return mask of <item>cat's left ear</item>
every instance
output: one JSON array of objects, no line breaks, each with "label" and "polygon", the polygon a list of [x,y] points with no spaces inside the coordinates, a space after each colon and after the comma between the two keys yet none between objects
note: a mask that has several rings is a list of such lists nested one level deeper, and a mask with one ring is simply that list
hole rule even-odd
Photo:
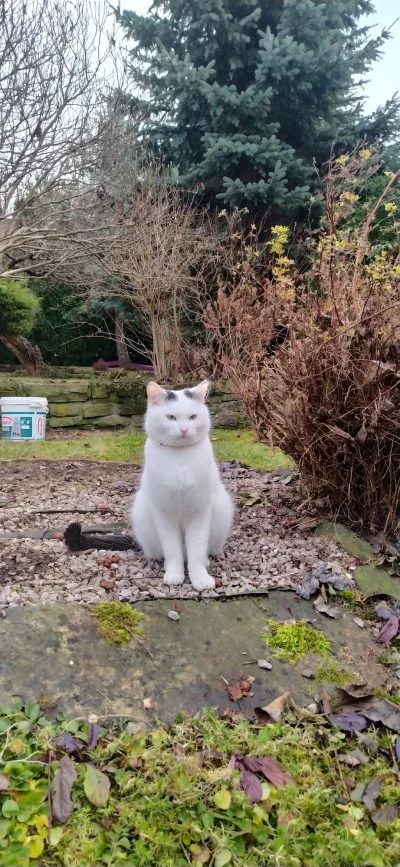
[{"label": "cat's left ear", "polygon": [[210,389],[210,380],[204,380],[197,386],[193,389],[191,391],[193,397],[200,402],[204,403],[208,396]]}]

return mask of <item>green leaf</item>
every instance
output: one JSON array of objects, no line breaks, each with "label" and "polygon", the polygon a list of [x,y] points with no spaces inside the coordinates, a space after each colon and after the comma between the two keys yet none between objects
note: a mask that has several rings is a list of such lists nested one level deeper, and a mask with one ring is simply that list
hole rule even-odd
[{"label": "green leaf", "polygon": [[19,806],[14,800],[8,799],[3,803],[2,808],[2,813],[5,818],[9,818],[18,813],[19,811]]},{"label": "green leaf", "polygon": [[226,849],[222,849],[219,853],[216,854],[214,862],[215,867],[224,867],[231,862],[232,858],[232,854],[230,850]]},{"label": "green leaf", "polygon": [[12,827],[12,823],[10,821],[6,820],[0,820],[0,840],[4,839],[8,834],[11,827]]},{"label": "green leaf", "polygon": [[[215,794],[214,799],[216,806],[220,809],[224,810],[228,810],[230,806],[231,802],[231,796],[227,789],[221,789]],[[227,861],[223,863],[228,863]]]},{"label": "green leaf", "polygon": [[65,829],[61,826],[57,826],[50,829],[48,838],[49,840],[49,845],[52,847],[56,847],[59,843],[62,837]]},{"label": "green leaf", "polygon": [[271,789],[269,784],[265,782],[261,785],[262,792],[262,796],[261,800],[264,801],[269,799],[271,793]]},{"label": "green leaf", "polygon": [[28,850],[30,858],[38,858],[42,854],[44,847],[44,838],[38,835],[33,835],[28,841]]},{"label": "green leaf", "polygon": [[39,789],[33,789],[25,794],[22,794],[19,798],[18,803],[19,811],[23,811],[28,810],[36,812],[37,808],[45,801],[47,792],[45,787]]},{"label": "green leaf", "polygon": [[97,807],[102,807],[106,806],[108,800],[110,787],[110,781],[107,776],[92,765],[87,764],[84,780],[84,790],[89,801]]}]

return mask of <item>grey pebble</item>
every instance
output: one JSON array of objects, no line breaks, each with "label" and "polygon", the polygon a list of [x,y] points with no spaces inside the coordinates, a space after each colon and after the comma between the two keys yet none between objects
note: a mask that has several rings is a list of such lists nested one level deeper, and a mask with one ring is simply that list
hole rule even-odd
[{"label": "grey pebble", "polygon": [[170,610],[168,613],[168,617],[170,620],[177,621],[180,619],[180,616],[178,612],[174,610]]},{"label": "grey pebble", "polygon": [[272,669],[272,665],[267,660],[263,659],[259,659],[257,663],[259,668],[271,670]]}]

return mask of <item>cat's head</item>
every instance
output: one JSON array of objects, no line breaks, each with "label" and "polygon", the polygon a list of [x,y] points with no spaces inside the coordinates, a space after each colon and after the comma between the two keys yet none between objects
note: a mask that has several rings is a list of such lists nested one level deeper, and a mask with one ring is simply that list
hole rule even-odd
[{"label": "cat's head", "polygon": [[209,387],[209,382],[205,381],[193,388],[175,391],[162,389],[155,381],[148,384],[147,391],[148,404],[145,422],[145,429],[148,437],[164,446],[175,447],[184,447],[198,443],[208,436],[211,426],[209,413],[205,403]]}]

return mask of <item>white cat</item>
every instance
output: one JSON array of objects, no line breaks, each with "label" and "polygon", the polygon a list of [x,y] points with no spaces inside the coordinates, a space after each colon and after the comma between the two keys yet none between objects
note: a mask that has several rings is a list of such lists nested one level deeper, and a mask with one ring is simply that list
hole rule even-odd
[{"label": "white cat", "polygon": [[137,539],[147,558],[164,559],[165,565],[164,583],[176,586],[184,582],[184,561],[187,561],[189,577],[194,588],[199,591],[215,588],[215,581],[208,573],[208,555],[220,555],[232,526],[233,505],[230,497],[222,484],[214,457],[209,435],[211,425],[209,413],[205,403],[209,384],[206,380],[195,388],[176,391],[166,391],[153,381],[147,387],[148,406],[145,421],[146,440],[144,469],[139,490],[133,503],[132,518]]}]

